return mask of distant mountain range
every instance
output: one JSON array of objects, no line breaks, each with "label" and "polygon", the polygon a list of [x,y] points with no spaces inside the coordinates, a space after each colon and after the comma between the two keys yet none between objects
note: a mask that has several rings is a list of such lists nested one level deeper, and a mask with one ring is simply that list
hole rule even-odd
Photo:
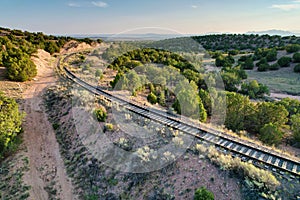
[{"label": "distant mountain range", "polygon": [[[135,34],[94,34],[86,35],[84,34],[70,35],[71,37],[80,38],[100,38],[107,41],[127,41],[125,40],[131,41],[136,40],[134,41],[151,40],[160,40],[179,37],[191,36],[195,36],[199,35],[200,36],[204,35],[221,34],[235,34],[228,32],[224,33],[220,32],[208,32],[210,33],[200,34],[182,34],[184,35],[178,34],[161,34],[155,33]],[[300,30],[298,33],[296,32],[272,29],[273,30],[259,31],[249,31],[244,34],[253,34],[264,35],[266,34],[271,35],[290,36],[294,35],[296,36],[300,36]]]},{"label": "distant mountain range", "polygon": [[298,33],[287,31],[281,30],[271,29],[273,30],[259,31],[250,31],[245,34],[255,34],[262,35],[266,34],[271,35],[289,36],[295,35],[296,36],[300,36],[300,35],[299,31]]},{"label": "distant mountain range", "polygon": [[71,35],[71,37],[80,38],[84,38],[88,37],[89,38],[100,38],[104,40],[113,41],[118,41],[123,40],[121,41],[127,40],[131,41],[136,40],[134,41],[145,40],[160,40],[172,38],[188,36],[189,35],[171,34],[162,34],[150,33],[146,33],[144,34],[104,34],[86,35]]}]

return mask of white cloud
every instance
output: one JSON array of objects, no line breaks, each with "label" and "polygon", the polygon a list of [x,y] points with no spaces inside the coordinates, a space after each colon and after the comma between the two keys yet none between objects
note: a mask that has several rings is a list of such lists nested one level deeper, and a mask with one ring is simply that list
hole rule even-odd
[{"label": "white cloud", "polygon": [[104,2],[100,1],[95,2],[95,1],[90,2],[95,6],[98,7],[103,8],[108,7],[108,4]]},{"label": "white cloud", "polygon": [[69,7],[81,7],[81,5],[77,3],[71,2],[67,4]]},{"label": "white cloud", "polygon": [[296,3],[300,3],[300,0],[295,0],[292,2]]},{"label": "white cloud", "polygon": [[199,8],[198,7],[197,5],[192,5],[191,7],[195,9]]},{"label": "white cloud", "polygon": [[[271,8],[280,9],[280,10],[289,11],[291,10],[300,8],[300,4],[279,4],[280,5],[274,4],[276,5],[272,5]],[[297,2],[298,2],[300,3],[300,0],[299,1],[297,0]]]}]

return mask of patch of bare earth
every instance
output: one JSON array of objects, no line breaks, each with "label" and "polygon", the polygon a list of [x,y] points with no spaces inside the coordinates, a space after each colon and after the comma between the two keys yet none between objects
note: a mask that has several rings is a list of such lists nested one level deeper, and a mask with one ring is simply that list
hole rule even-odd
[{"label": "patch of bare earth", "polygon": [[[110,167],[105,165],[101,158],[94,157],[91,149],[87,148],[86,144],[95,144],[95,138],[87,136],[92,130],[90,124],[86,122],[86,118],[76,121],[81,117],[77,114],[77,120],[74,120],[74,110],[72,110],[72,104],[71,91],[67,90],[72,86],[63,85],[59,85],[49,90],[47,104],[60,109],[53,109],[49,110],[49,115],[55,123],[60,125],[57,131],[57,136],[64,145],[61,145],[65,156],[68,172],[74,179],[79,195],[87,197],[93,197],[99,199],[119,199],[120,196],[123,199],[134,199],[138,200],[147,199],[167,199],[166,196],[171,195],[176,199],[193,199],[195,189],[205,186],[214,193],[215,199],[226,200],[232,199],[233,200],[242,198],[241,196],[239,180],[235,178],[230,178],[228,172],[222,171],[202,157],[189,152],[170,165],[162,169],[152,172],[139,174],[120,172]],[[132,141],[133,149],[142,145],[143,141],[137,138],[131,137],[125,132],[117,128],[119,130],[109,131],[105,133],[111,142],[118,142],[120,137],[127,138]],[[114,123],[110,108],[106,107],[109,114],[106,123],[113,123],[115,128],[118,125]],[[82,133],[86,133],[86,138],[83,145],[82,140]],[[158,145],[162,145],[158,140],[149,141]],[[100,123],[99,126],[104,127],[105,123]],[[76,127],[79,123],[81,128]]]},{"label": "patch of bare earth", "polygon": [[295,99],[300,101],[300,96],[291,95],[280,93],[270,93],[270,97],[278,99],[288,98]]},{"label": "patch of bare earth", "polygon": [[97,43],[93,44],[90,45],[85,43],[86,42],[81,42],[81,43],[74,40],[70,40],[72,41],[67,42],[61,50],[60,53],[63,54],[75,52],[82,51],[93,48],[97,47],[98,45]]},{"label": "patch of bare earth", "polygon": [[42,200],[50,199],[50,197],[65,200],[72,200],[77,198],[73,193],[72,185],[70,179],[67,177],[65,167],[59,151],[59,146],[56,140],[55,133],[48,119],[44,109],[42,96],[46,88],[51,85],[55,84],[56,80],[57,80],[54,73],[55,60],[46,52],[42,50],[38,50],[37,57],[32,58],[37,66],[38,74],[35,81],[31,81],[29,88],[24,91],[23,96],[24,101],[22,104],[22,108],[26,113],[25,121],[23,125],[24,129],[24,143],[27,148],[26,156],[29,158],[29,171],[24,174],[24,181],[26,184],[31,186],[30,195],[29,199]]},{"label": "patch of bare earth", "polygon": [[[195,190],[201,187],[205,187],[214,193],[215,199],[222,200],[237,200],[242,199],[238,179],[229,177],[229,173],[225,171],[222,171],[212,164],[207,160],[193,154],[187,153],[178,160],[177,160],[174,168],[169,168],[164,174],[164,170],[156,172],[151,173],[151,177],[143,187],[145,193],[149,192],[147,188],[155,188],[157,185],[159,188],[163,188],[164,192],[169,193],[174,195],[175,199],[193,199]],[[145,199],[140,194],[139,200]]]}]

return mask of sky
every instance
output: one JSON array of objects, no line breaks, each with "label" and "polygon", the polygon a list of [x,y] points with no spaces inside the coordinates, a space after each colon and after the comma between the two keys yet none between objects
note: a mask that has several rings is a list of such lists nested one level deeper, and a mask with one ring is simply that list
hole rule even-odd
[{"label": "sky", "polygon": [[127,33],[144,32],[151,32],[152,26],[155,33],[163,33],[200,34],[216,32],[230,33],[243,33],[249,31],[260,31],[273,29],[277,29],[295,32],[300,32],[300,0],[100,0],[102,1],[94,0],[0,0],[0,26],[14,29],[18,29],[36,32],[43,32],[47,34],[63,35],[74,34],[115,34],[123,32]]}]

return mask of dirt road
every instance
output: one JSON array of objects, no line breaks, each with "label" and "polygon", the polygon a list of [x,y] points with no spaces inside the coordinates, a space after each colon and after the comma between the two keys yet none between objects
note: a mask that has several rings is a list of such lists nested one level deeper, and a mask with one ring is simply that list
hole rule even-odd
[{"label": "dirt road", "polygon": [[24,126],[24,142],[27,148],[27,152],[26,153],[29,159],[29,163],[30,169],[23,177],[26,184],[31,186],[30,195],[29,199],[40,200],[46,200],[52,197],[64,200],[72,200],[77,198],[73,193],[73,189],[70,180],[67,176],[63,161],[59,151],[59,145],[56,140],[55,133],[50,122],[48,120],[43,104],[43,100],[42,96],[48,86],[55,84],[56,80],[57,80],[54,73],[55,60],[47,53],[39,49],[38,58],[33,58],[38,68],[38,74],[35,81],[32,82],[29,88],[25,90],[23,94],[24,101],[22,107],[26,113],[26,116]]}]

